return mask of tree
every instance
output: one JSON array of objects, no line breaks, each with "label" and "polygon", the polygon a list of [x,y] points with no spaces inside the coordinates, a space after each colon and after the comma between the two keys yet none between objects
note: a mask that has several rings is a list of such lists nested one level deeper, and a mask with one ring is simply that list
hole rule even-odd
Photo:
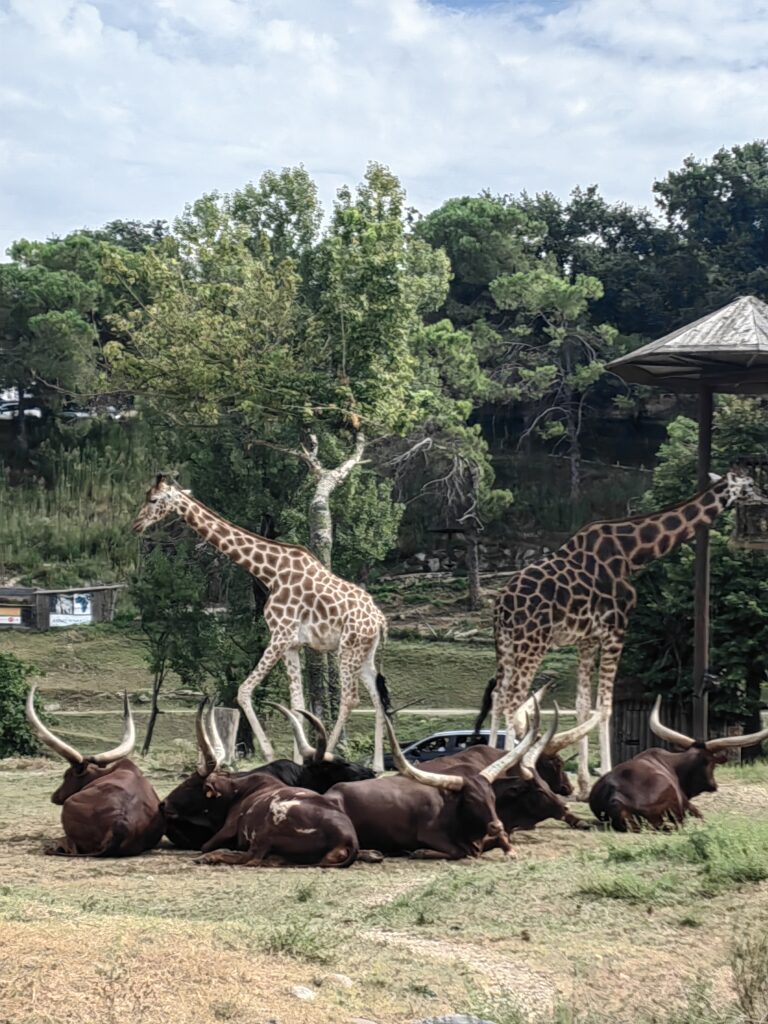
[{"label": "tree", "polygon": [[[12,654],[0,652],[0,758],[15,756],[27,756],[37,754],[40,748],[36,737],[29,727],[24,710],[29,685],[27,681],[33,671],[33,667],[23,662]],[[41,709],[40,697],[36,695],[35,706],[39,713]]]},{"label": "tree", "polygon": [[[760,694],[768,663],[768,581],[765,570],[765,556],[759,552],[733,549],[729,543],[733,514],[722,514],[711,531],[711,666],[723,684],[711,697],[715,710],[751,715],[750,732],[759,729]],[[622,665],[625,671],[642,679],[650,691],[690,694],[693,653],[693,549],[687,544],[667,558],[652,563],[637,580],[638,606],[632,618]],[[697,430],[695,422],[681,416],[668,427],[668,440],[661,448],[652,486],[643,499],[643,509],[652,510],[681,500],[695,491]],[[768,430],[762,401],[725,396],[718,399],[714,428],[714,461],[719,471],[726,471],[732,458],[767,448]]]},{"label": "tree", "polygon": [[585,406],[590,390],[604,372],[605,360],[615,341],[616,330],[607,324],[594,325],[589,315],[588,303],[602,296],[602,286],[596,278],[578,275],[572,283],[552,269],[543,266],[533,270],[499,277],[491,285],[491,293],[500,308],[518,311],[519,324],[509,332],[511,338],[509,352],[500,369],[509,394],[516,399],[535,402],[537,413],[529,430],[536,430],[545,440],[564,442],[570,465],[570,494],[572,503],[579,500],[582,482],[580,437]]},{"label": "tree", "polygon": [[141,629],[147,649],[147,660],[153,676],[150,716],[141,753],[146,755],[150,747],[157,717],[160,713],[159,696],[169,670],[177,673],[186,685],[200,684],[208,673],[208,666],[215,651],[216,624],[205,610],[206,579],[201,567],[193,558],[189,547],[182,543],[175,550],[166,551],[159,545],[149,552],[132,584],[131,593],[141,615]]}]

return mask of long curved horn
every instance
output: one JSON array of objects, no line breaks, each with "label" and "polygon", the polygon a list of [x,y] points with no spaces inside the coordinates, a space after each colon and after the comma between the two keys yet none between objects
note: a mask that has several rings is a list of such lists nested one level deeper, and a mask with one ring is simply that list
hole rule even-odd
[{"label": "long curved horn", "polygon": [[35,684],[30,688],[27,698],[25,710],[26,717],[31,727],[41,741],[58,754],[74,765],[83,763],[85,759],[78,751],[51,732],[38,717],[34,707]]},{"label": "long curved horn", "polygon": [[524,736],[528,728],[527,724],[534,712],[534,705],[538,705],[539,709],[542,707],[542,701],[554,684],[553,680],[545,682],[535,693],[530,695],[524,703],[514,712],[513,721],[515,731],[517,735]]},{"label": "long curved horn", "polygon": [[651,731],[657,736],[668,743],[687,749],[694,745],[695,740],[685,734],[679,733],[665,726],[661,723],[659,715],[662,697],[659,695],[656,700],[650,716],[649,723]]},{"label": "long curved horn", "polygon": [[534,743],[525,754],[521,763],[524,767],[532,771],[534,770],[539,758],[546,748],[557,730],[559,719],[560,710],[557,702],[554,702],[554,711],[551,722],[548,728]]},{"label": "long curved horn", "polygon": [[403,754],[388,716],[384,716],[384,721],[389,737],[394,763],[400,774],[413,780],[435,788],[457,791],[464,789],[465,780],[461,776],[426,772],[409,763]]},{"label": "long curved horn", "polygon": [[270,701],[265,701],[265,703],[276,708],[285,716],[292,728],[299,753],[303,760],[316,760],[316,749],[309,744],[300,721],[293,711],[278,703]]},{"label": "long curved horn", "polygon": [[553,755],[568,746],[576,743],[588,735],[601,719],[602,715],[601,711],[597,710],[584,722],[568,730],[562,731],[555,734],[545,748],[544,753],[548,755]]},{"label": "long curved horn", "polygon": [[216,701],[213,700],[209,711],[207,725],[207,731],[210,738],[216,760],[216,771],[223,764],[226,758],[226,751],[222,740],[218,731],[216,720]]},{"label": "long curved horn", "polygon": [[[533,717],[528,720],[526,733],[519,743],[498,760],[478,773],[491,784],[500,776],[523,761],[526,754],[534,742],[538,731],[540,716],[538,705],[535,701]],[[520,771],[524,778],[532,778],[532,772],[521,764]]]},{"label": "long curved horn", "polygon": [[756,744],[768,739],[768,728],[756,733],[745,735],[718,738],[707,741],[705,744],[706,749],[712,752],[729,748],[749,746]]},{"label": "long curved horn", "polygon": [[311,712],[305,709],[297,709],[299,713],[305,717],[314,727],[316,735],[316,745],[314,759],[317,763],[325,759],[328,742],[327,732],[323,723],[320,719]]},{"label": "long curved horn", "polygon": [[114,748],[92,756],[89,760],[96,764],[104,766],[129,756],[133,749],[136,738],[135,727],[131,710],[128,702],[127,691],[124,691],[123,710],[123,735],[120,743]]},{"label": "long curved horn", "polygon": [[218,769],[218,763],[214,749],[205,727],[204,713],[210,699],[206,696],[202,699],[197,710],[195,722],[197,742],[200,759],[197,769],[198,773],[204,778]]}]

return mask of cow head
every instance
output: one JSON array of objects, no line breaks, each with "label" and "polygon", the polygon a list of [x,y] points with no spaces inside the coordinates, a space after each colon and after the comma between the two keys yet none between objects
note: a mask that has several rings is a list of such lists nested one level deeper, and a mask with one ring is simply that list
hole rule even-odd
[{"label": "cow head", "polygon": [[117,762],[129,757],[135,743],[135,728],[126,692],[123,699],[123,736],[118,746],[105,752],[89,756],[85,756],[48,729],[39,718],[34,707],[34,698],[36,687],[32,686],[28,694],[25,711],[27,719],[32,729],[44,744],[68,761],[70,766],[65,773],[62,783],[52,795],[51,799],[54,804],[61,805],[70,797],[114,768]]},{"label": "cow head", "polygon": [[144,503],[133,523],[133,530],[139,533],[143,533],[151,526],[161,521],[173,512],[178,512],[183,501],[183,495],[189,493],[181,490],[166,474],[158,474],[153,484],[146,493]]},{"label": "cow head", "polygon": [[714,792],[718,789],[714,774],[717,765],[725,763],[728,748],[749,746],[768,740],[768,729],[748,735],[722,737],[704,741],[697,741],[662,724],[660,718],[661,697],[659,694],[652,710],[649,723],[652,731],[661,739],[686,751],[687,755],[678,762],[675,770],[684,793],[689,798],[704,792]]},{"label": "cow head", "polygon": [[205,793],[205,784],[210,777],[218,772],[224,759],[224,750],[215,722],[215,706],[211,703],[206,713],[209,702],[206,696],[199,706],[196,717],[196,732],[198,751],[198,766],[196,772],[183,781],[166,797],[161,806],[165,821],[165,834],[174,845],[182,849],[199,849],[223,825],[227,810],[224,805],[207,799]]},{"label": "cow head", "polygon": [[295,712],[279,704],[273,704],[287,719],[291,725],[298,750],[303,760],[301,769],[294,784],[322,794],[338,783],[361,781],[376,778],[375,773],[368,767],[350,762],[339,756],[327,752],[327,734],[322,721],[309,711],[299,709],[299,713],[311,723],[315,731],[315,747],[309,743],[300,720]]}]

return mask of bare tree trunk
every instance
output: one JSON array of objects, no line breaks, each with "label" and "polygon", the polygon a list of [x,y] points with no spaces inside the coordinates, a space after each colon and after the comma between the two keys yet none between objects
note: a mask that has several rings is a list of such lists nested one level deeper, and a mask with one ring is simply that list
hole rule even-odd
[{"label": "bare tree trunk", "polygon": [[578,433],[577,414],[571,405],[568,410],[567,425],[568,447],[568,454],[570,469],[570,499],[574,505],[580,500],[582,479],[581,458],[581,453]]},{"label": "bare tree trunk", "polygon": [[[333,523],[330,502],[332,494],[347,478],[353,470],[362,460],[366,443],[364,435],[358,431],[353,452],[345,462],[333,469],[326,468],[319,462],[318,451],[319,444],[316,436],[311,435],[309,451],[305,449],[305,459],[308,463],[316,481],[309,508],[309,544],[311,549],[326,568],[332,569]],[[338,666],[329,667],[330,657],[318,652],[307,651],[307,668],[309,680],[309,699],[314,712],[322,717],[324,713],[332,713],[334,708],[338,708],[340,696]]]},{"label": "bare tree trunk", "polygon": [[145,736],[141,752],[142,756],[146,756],[149,751],[157,718],[160,713],[159,704],[159,694],[164,680],[165,668],[163,667],[154,675],[152,690],[152,699],[149,719]]},{"label": "bare tree trunk", "polygon": [[469,600],[469,610],[479,610],[482,606],[480,591],[479,537],[474,527],[466,530],[466,554]]}]

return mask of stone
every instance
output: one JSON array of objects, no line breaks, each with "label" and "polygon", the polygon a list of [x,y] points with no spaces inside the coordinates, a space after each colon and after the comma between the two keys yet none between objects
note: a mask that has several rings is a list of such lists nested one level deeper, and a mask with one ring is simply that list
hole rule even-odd
[{"label": "stone", "polygon": [[332,984],[342,988],[351,989],[354,985],[354,981],[348,976],[340,973],[336,973],[327,976],[324,980],[324,983]]},{"label": "stone", "polygon": [[61,710],[62,706],[60,703],[54,702],[44,704],[44,711],[53,713]]},{"label": "stone", "polygon": [[312,1001],[316,999],[317,993],[313,990],[305,986],[294,986],[291,990],[292,995],[297,998],[304,1001]]}]

